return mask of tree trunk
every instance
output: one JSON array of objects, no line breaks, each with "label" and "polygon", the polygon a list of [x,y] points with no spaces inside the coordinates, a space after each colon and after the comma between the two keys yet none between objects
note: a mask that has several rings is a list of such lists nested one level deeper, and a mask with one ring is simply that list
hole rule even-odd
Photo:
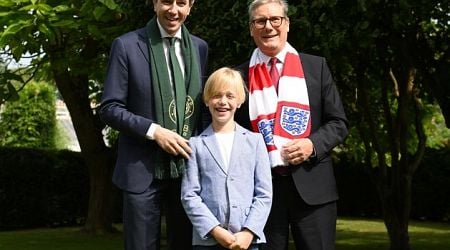
[{"label": "tree trunk", "polygon": [[[366,148],[366,157],[369,173],[376,186],[382,205],[383,217],[389,236],[391,250],[410,250],[410,245],[408,228],[411,209],[411,185],[413,175],[422,159],[426,143],[426,137],[423,127],[421,113],[421,103],[414,85],[415,70],[412,66],[403,71],[402,77],[399,81],[391,69],[389,71],[393,86],[383,85],[381,91],[382,97],[383,119],[375,119],[371,111],[370,92],[359,83],[361,96],[360,104],[362,108],[362,116],[370,129],[363,130],[361,137],[364,138],[364,144]],[[408,151],[408,146],[415,143],[408,131],[412,126],[415,130],[418,141],[414,154]],[[391,106],[390,101],[393,95],[398,106],[395,115],[391,115]],[[372,160],[376,151],[376,167],[372,167]],[[384,137],[390,138],[384,142],[378,138]],[[385,126],[379,126],[380,121],[385,122]],[[392,96],[387,90],[392,90]],[[389,160],[384,156],[390,155]],[[382,131],[376,129],[382,127]],[[369,133],[368,137],[363,133]]]},{"label": "tree trunk", "polygon": [[390,185],[385,182],[383,187],[378,186],[378,190],[381,200],[383,211],[383,217],[390,241],[390,250],[410,250],[409,232],[408,231],[411,203],[411,179],[407,176],[401,176],[397,184]]},{"label": "tree trunk", "polygon": [[113,192],[111,182],[111,177],[113,161],[111,159],[111,154],[108,149],[106,152],[102,152],[96,155],[85,156],[86,160],[89,164],[90,187],[89,204],[87,218],[84,228],[85,231],[91,234],[100,234],[114,231],[113,230],[112,225],[112,196]]},{"label": "tree trunk", "polygon": [[58,89],[62,96],[70,113],[74,127],[80,146],[82,155],[89,169],[90,187],[89,202],[86,222],[84,227],[85,231],[91,234],[99,234],[112,231],[112,192],[113,188],[111,180],[113,165],[114,160],[112,150],[107,147],[103,139],[102,130],[103,126],[97,114],[95,115],[90,105],[88,86],[88,77],[82,75],[74,76],[67,68],[62,69],[58,55],[50,55],[53,75]]}]

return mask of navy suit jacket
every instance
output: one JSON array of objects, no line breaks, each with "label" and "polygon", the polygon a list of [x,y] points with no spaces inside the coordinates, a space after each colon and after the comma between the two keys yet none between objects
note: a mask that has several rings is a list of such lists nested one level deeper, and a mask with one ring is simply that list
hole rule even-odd
[{"label": "navy suit jacket", "polygon": [[[308,92],[310,105],[312,126],[309,138],[313,143],[316,153],[316,157],[311,161],[303,163],[297,166],[290,166],[292,171],[292,176],[298,192],[306,203],[313,205],[322,204],[339,199],[338,195],[330,153],[334,147],[343,142],[348,133],[347,126],[347,121],[342,103],[328,67],[325,58],[306,54],[300,53],[303,68]],[[247,100],[235,114],[235,120],[244,127],[251,129],[248,110],[248,94]],[[248,86],[248,62],[239,67]]]},{"label": "navy suit jacket", "polygon": [[[115,39],[112,45],[106,79],[99,113],[101,118],[106,124],[120,132],[118,144],[118,155],[112,181],[123,190],[138,193],[145,191],[153,180],[155,159],[153,155],[158,146],[156,142],[146,139],[146,133],[150,126],[156,119],[154,107],[154,97],[151,73],[149,62],[148,38],[145,27],[122,35]],[[195,36],[191,35],[192,42],[197,49],[200,63],[200,75],[204,81],[208,50],[208,46],[206,42]]]}]

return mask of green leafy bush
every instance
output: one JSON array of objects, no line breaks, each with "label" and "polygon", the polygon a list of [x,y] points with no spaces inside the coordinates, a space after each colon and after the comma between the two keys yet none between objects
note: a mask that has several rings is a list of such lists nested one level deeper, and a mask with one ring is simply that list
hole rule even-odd
[{"label": "green leafy bush", "polygon": [[55,100],[56,96],[54,87],[48,84],[38,83],[28,83],[20,93],[19,100],[12,102],[7,102],[4,106],[3,112],[0,115],[0,146],[24,147],[39,148],[55,148],[56,121],[55,106]]},{"label": "green leafy bush", "polygon": [[[427,148],[423,159],[418,169],[413,177],[412,185],[411,218],[416,219],[423,219],[437,221],[450,221],[450,186],[450,148],[437,149]],[[347,153],[339,153],[336,158],[335,171],[340,198],[338,202],[338,214],[341,216],[350,216],[381,217],[381,205],[375,186],[364,169],[362,164],[349,160]]]}]

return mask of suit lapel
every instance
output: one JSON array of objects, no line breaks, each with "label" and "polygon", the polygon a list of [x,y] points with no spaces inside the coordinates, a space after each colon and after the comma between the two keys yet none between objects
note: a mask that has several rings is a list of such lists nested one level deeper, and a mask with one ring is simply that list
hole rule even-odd
[{"label": "suit lapel", "polygon": [[302,53],[299,53],[299,56],[302,64],[304,75],[305,80],[308,92],[308,94],[310,97],[311,99],[311,95],[313,92],[311,91],[313,87],[313,82],[315,82],[320,81],[313,76],[315,75],[310,73],[314,71],[312,70],[314,69],[310,68],[312,64],[310,62]]},{"label": "suit lapel", "polygon": [[144,28],[137,31],[138,33],[139,38],[137,42],[137,45],[145,58],[147,61],[148,62],[149,62],[149,58],[148,37],[145,31],[145,28]]},{"label": "suit lapel", "polygon": [[225,170],[225,166],[221,155],[218,143],[215,136],[211,125],[202,133],[202,139],[204,143],[210,154],[217,164],[217,165],[222,171],[225,175],[227,175],[227,171]]},{"label": "suit lapel", "polygon": [[245,150],[245,147],[242,147],[242,145],[246,145],[245,143],[246,137],[245,135],[246,131],[244,128],[237,124],[236,125],[236,129],[234,137],[231,155],[228,167],[228,173],[229,173],[235,169],[233,168],[239,167],[237,163],[241,162],[240,158],[243,154],[242,150]]}]

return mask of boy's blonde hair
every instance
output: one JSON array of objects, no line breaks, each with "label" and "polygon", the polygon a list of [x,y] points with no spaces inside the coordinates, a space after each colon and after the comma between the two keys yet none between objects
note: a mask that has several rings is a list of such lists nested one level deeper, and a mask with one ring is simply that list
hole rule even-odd
[{"label": "boy's blonde hair", "polygon": [[232,69],[228,67],[222,67],[211,74],[207,80],[204,88],[203,95],[203,100],[206,104],[215,94],[231,88],[235,91],[237,99],[238,105],[242,104],[245,100],[245,85],[242,77],[240,73],[236,70]]}]

